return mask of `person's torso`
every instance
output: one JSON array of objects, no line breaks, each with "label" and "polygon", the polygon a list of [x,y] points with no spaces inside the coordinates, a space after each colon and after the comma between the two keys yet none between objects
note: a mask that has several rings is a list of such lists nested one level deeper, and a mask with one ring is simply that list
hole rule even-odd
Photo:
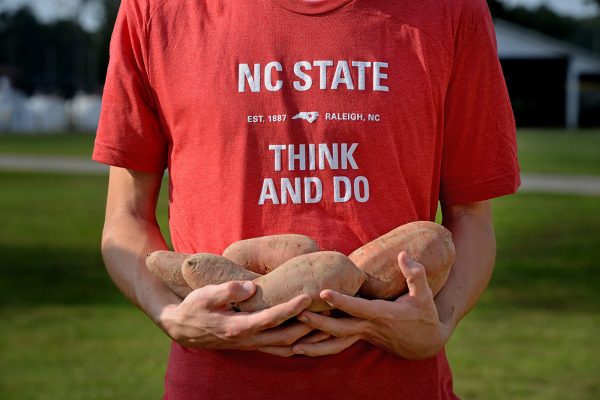
[{"label": "person's torso", "polygon": [[182,251],[219,251],[237,239],[272,233],[295,232],[314,236],[324,248],[347,252],[397,226],[416,219],[433,220],[437,204],[445,90],[451,70],[451,21],[443,23],[442,15],[449,12],[435,2],[393,1],[354,1],[325,14],[307,15],[295,13],[270,1],[168,1],[158,5],[148,25],[149,78],[155,92],[164,128],[171,141],[169,164],[172,190],[170,214],[174,245]]},{"label": "person's torso", "polygon": [[[312,236],[323,249],[348,253],[388,231],[412,220],[434,220],[439,194],[444,98],[452,67],[452,45],[456,16],[448,1],[386,1],[364,0],[328,2],[342,6],[322,13],[323,1],[305,5],[293,0],[223,1],[177,1],[158,1],[148,25],[148,72],[165,132],[169,137],[170,227],[176,251],[221,253],[230,243],[244,238],[281,233],[298,233]],[[253,392],[237,398],[254,398],[279,393],[278,399],[320,397],[341,399],[343,393],[369,398],[368,392],[380,398],[450,398],[452,389],[450,374],[444,354],[421,362],[407,362],[362,342],[334,357],[279,359],[258,353],[192,351],[174,345],[167,375],[167,399],[200,390],[205,399],[224,389],[228,396],[254,381]],[[274,392],[273,385],[288,379],[289,390]]]}]

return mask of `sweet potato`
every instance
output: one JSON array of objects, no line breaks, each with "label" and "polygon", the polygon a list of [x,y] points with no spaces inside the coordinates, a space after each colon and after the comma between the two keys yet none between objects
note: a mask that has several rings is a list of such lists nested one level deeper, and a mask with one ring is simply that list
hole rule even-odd
[{"label": "sweet potato", "polygon": [[428,282],[435,297],[445,283],[455,257],[455,251],[451,233],[441,225],[426,221],[418,221],[403,225],[368,243],[350,254],[349,258],[355,263],[357,267],[368,274],[369,280],[359,289],[359,294],[364,298],[394,299],[407,291],[407,284],[398,264],[398,256],[401,251],[407,251],[408,255],[420,263],[425,267]]},{"label": "sweet potato", "polygon": [[301,294],[309,294],[313,301],[307,309],[316,312],[326,311],[332,309],[327,303],[320,299],[319,294],[323,289],[331,289],[347,295],[354,295],[366,279],[366,274],[360,270],[343,254],[330,251],[324,251],[297,256],[289,260],[273,271],[254,280],[257,287],[256,292],[251,298],[235,305],[236,308],[242,311],[251,312],[268,308],[287,301]]},{"label": "sweet potato", "polygon": [[316,242],[309,237],[303,235],[293,234],[283,234],[279,235],[275,235],[259,237],[243,240],[234,243],[225,249],[222,255],[249,270],[263,275],[268,273],[287,261],[297,256],[310,253],[316,252],[320,250]]},{"label": "sweet potato", "polygon": [[196,289],[213,284],[219,284],[231,281],[238,281],[253,280],[261,276],[253,272],[247,270],[228,259],[218,255],[207,253],[197,253],[186,258],[182,265],[182,273],[183,277],[189,286]]},{"label": "sweet potato", "polygon": [[185,298],[192,290],[183,277],[181,269],[183,262],[190,255],[181,253],[160,250],[147,255],[146,260],[146,265],[149,270],[160,279],[176,294],[181,298]]}]

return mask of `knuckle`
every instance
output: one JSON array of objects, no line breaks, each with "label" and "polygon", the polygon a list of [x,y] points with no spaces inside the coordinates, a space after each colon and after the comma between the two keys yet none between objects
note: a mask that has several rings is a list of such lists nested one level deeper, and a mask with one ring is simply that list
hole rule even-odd
[{"label": "knuckle", "polygon": [[418,267],[415,267],[411,269],[412,275],[411,273],[411,278],[414,280],[422,279],[424,278],[426,274],[425,270],[423,266],[419,265]]},{"label": "knuckle", "polygon": [[194,299],[195,306],[196,306],[202,309],[208,309],[210,305],[209,299],[210,298],[204,294],[206,293],[202,293],[197,296]]},{"label": "knuckle", "polygon": [[223,288],[224,292],[227,296],[231,296],[235,294],[238,286],[236,282],[231,281],[223,284]]},{"label": "knuckle", "polygon": [[183,299],[182,305],[184,304],[188,306],[195,306],[204,307],[207,302],[207,286],[202,288],[198,288],[193,290],[188,296]]}]

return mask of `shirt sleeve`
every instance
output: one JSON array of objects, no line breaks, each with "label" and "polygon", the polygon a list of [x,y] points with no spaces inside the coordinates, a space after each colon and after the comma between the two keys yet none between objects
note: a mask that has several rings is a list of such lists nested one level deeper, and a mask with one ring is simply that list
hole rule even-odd
[{"label": "shirt sleeve", "polygon": [[497,53],[496,39],[491,17],[486,3],[480,0],[468,2],[461,16],[455,37],[453,68],[445,100],[444,124],[440,200],[447,204],[460,204],[486,200],[515,192],[520,185],[515,123],[511,105]]},{"label": "shirt sleeve", "polygon": [[103,95],[100,119],[92,159],[105,164],[146,172],[162,172],[166,168],[167,158],[167,141],[163,132],[148,77],[145,31],[146,12],[143,8],[144,1],[122,0],[110,45],[110,60]]}]

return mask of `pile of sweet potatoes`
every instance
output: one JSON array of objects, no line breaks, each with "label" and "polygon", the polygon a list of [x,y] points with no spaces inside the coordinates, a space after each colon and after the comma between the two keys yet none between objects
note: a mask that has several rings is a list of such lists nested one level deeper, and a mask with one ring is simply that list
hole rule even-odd
[{"label": "pile of sweet potatoes", "polygon": [[224,251],[222,256],[207,253],[187,254],[165,251],[157,251],[147,256],[146,266],[182,299],[193,290],[208,285],[234,281],[253,280],[257,288],[255,294],[247,300],[233,305],[236,309],[249,312],[265,309],[290,300],[300,294],[309,294],[313,301],[307,309],[316,312],[330,310],[330,306],[319,298],[319,293],[325,289],[331,289],[347,295],[357,295],[371,299],[393,299],[407,292],[407,284],[398,264],[398,254],[404,250],[414,259],[424,265],[428,281],[434,295],[443,287],[456,256],[451,233],[439,224],[426,221],[417,221],[399,227],[357,249],[347,257],[341,253],[321,250],[315,241],[306,236],[291,234],[277,235],[248,239],[233,243]]}]

